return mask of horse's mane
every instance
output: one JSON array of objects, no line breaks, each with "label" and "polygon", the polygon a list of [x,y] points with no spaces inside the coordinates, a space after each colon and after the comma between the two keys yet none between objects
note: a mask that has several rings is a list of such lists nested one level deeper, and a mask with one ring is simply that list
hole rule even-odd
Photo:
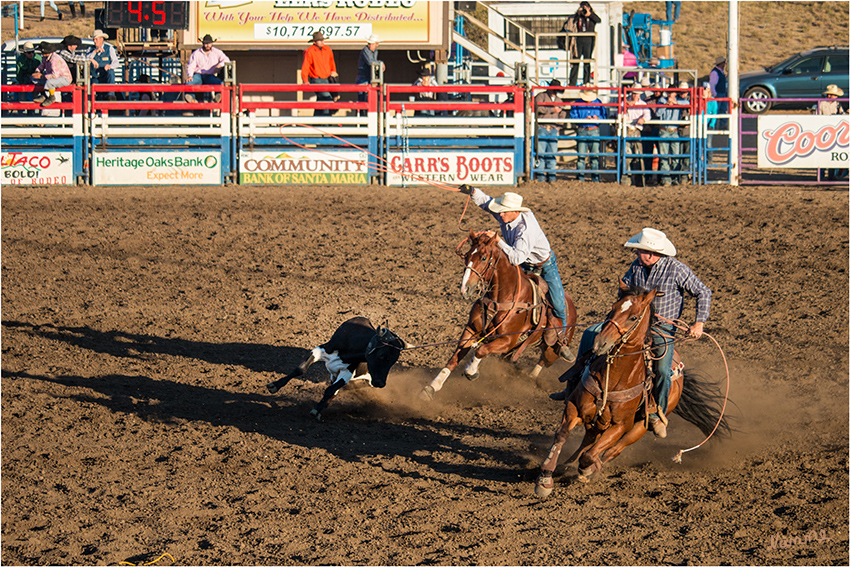
[{"label": "horse's mane", "polygon": [[[628,288],[624,290],[620,289],[618,292],[617,301],[618,301],[627,296],[631,296],[646,295],[651,291],[644,288],[635,284],[633,284]],[[650,302],[650,316],[654,316],[655,313],[654,304]]]}]

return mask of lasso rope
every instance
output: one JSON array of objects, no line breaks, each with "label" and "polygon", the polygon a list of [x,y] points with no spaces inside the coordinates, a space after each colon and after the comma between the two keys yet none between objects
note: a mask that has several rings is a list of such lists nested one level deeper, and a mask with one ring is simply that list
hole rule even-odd
[{"label": "lasso rope", "polygon": [[165,557],[171,558],[172,565],[175,561],[174,557],[169,553],[165,552],[154,560],[150,562],[146,563],[138,564],[126,561],[121,561],[117,564],[119,565],[134,566],[138,565],[147,566],[153,565]]},{"label": "lasso rope", "polygon": [[[406,176],[429,185],[449,191],[460,192],[459,188],[448,184],[442,183],[405,171],[404,167],[400,170],[394,167],[388,160],[369,151],[345,139],[310,124],[302,124],[290,123],[279,126],[281,138],[296,146],[305,150],[322,154],[356,164],[363,163],[352,159],[343,157],[315,148],[311,148],[298,143],[283,134],[283,129],[287,127],[297,127],[310,128],[326,136],[337,140],[348,146],[376,159],[376,163],[368,165],[379,172],[399,174],[404,180]],[[463,231],[460,227],[472,196],[468,195],[464,208],[458,221],[458,228]],[[384,165],[377,162],[383,162]]]}]

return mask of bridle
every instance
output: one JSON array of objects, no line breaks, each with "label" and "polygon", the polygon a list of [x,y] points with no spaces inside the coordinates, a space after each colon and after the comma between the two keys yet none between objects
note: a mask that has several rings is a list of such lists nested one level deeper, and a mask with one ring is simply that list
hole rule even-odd
[{"label": "bridle", "polygon": [[[479,287],[483,288],[482,295],[486,295],[496,271],[496,266],[501,258],[501,254],[491,253],[486,265],[481,272],[480,272],[473,267],[468,265],[463,269],[468,269],[477,276],[482,285]],[[460,249],[468,239],[464,239],[457,247],[455,253],[466,261],[467,254],[462,253]],[[484,277],[489,273],[489,277]]]},{"label": "bridle", "polygon": [[625,330],[614,320],[610,318],[606,320],[603,324],[611,323],[619,333],[620,337],[612,348],[612,350],[617,350],[628,341],[633,333],[640,325],[651,307],[651,303],[648,303],[635,323]]}]

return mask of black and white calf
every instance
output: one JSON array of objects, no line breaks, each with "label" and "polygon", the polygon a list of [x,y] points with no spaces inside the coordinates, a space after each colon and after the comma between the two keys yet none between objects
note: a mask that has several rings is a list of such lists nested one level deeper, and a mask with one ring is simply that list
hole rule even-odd
[{"label": "black and white calf", "polygon": [[267,385],[268,390],[275,394],[293,378],[302,375],[314,362],[323,361],[330,375],[330,383],[321,400],[310,413],[321,421],[321,413],[338,391],[353,379],[366,381],[371,386],[381,388],[385,386],[389,370],[398,359],[402,350],[411,346],[385,327],[375,328],[366,317],[355,317],[344,322],[335,331],[329,341],[314,348],[309,355],[298,367],[283,378]]}]

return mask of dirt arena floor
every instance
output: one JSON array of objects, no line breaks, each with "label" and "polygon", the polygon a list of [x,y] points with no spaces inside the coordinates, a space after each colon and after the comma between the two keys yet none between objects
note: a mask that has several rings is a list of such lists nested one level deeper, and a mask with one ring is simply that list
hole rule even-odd
[{"label": "dirt arena floor", "polygon": [[[2,188],[2,563],[7,564],[110,564],[153,561],[166,551],[179,564],[581,565],[586,564],[848,564],[848,192],[828,189],[701,187],[640,189],[566,181],[553,186],[533,182],[520,188],[556,249],[566,289],[575,297],[581,326],[599,321],[609,309],[631,256],[621,245],[644,226],[662,228],[715,295],[707,330],[722,346],[729,362],[736,435],[685,454],[682,465],[671,462],[675,452],[703,441],[698,429],[674,416],[667,440],[645,437],[586,484],[577,483],[575,466],[559,466],[555,494],[542,501],[533,495],[533,483],[564,406],[547,398],[567,364],[560,360],[535,381],[526,376],[535,359],[528,354],[515,365],[487,358],[479,381],[469,382],[457,370],[430,404],[416,396],[450,356],[450,346],[403,351],[385,389],[343,390],[318,422],[308,414],[325,387],[326,373],[318,364],[273,396],[264,385],[292,368],[343,321],[358,314],[386,324],[409,342],[424,346],[457,339],[470,307],[459,295],[462,264],[453,251],[467,230],[497,226],[484,212],[472,207],[459,224],[466,197],[434,188],[326,187]],[[723,379],[723,360],[709,339],[681,346],[687,364]]]}]

